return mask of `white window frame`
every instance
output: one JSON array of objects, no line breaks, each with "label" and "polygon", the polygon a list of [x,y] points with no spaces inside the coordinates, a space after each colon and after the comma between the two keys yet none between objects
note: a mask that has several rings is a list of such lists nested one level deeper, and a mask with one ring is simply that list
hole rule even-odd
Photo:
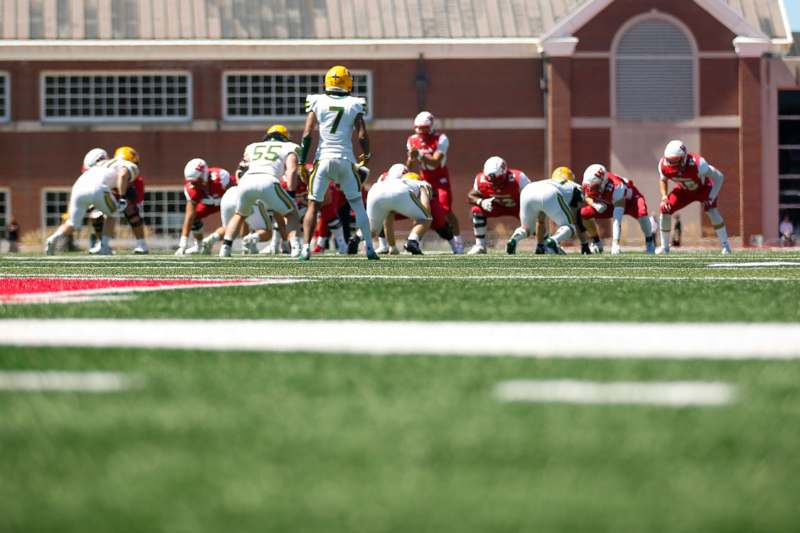
[{"label": "white window frame", "polygon": [[[147,186],[145,190],[145,194],[149,193],[164,192],[174,192],[178,193],[180,197],[185,199],[185,194],[183,186]],[[151,234],[160,238],[171,238],[170,234],[167,232],[157,234],[155,227],[151,225],[147,225],[148,231]],[[152,203],[145,200],[141,214],[143,221],[149,214],[146,208]],[[180,213],[180,224],[177,233],[180,234],[185,214],[185,210]]]},{"label": "white window frame", "polygon": [[[324,76],[325,70],[308,69],[294,70],[289,71],[270,69],[264,70],[224,70],[221,77],[222,111],[223,120],[227,122],[279,122],[296,123],[305,121],[305,112],[297,115],[256,115],[245,117],[229,115],[227,102],[228,94],[227,80],[228,76],[237,76],[241,75],[250,76],[257,75],[261,76],[274,75],[304,75],[315,74]],[[365,120],[373,120],[373,72],[369,70],[351,70],[351,75],[365,75],[367,79],[367,92],[365,96],[367,103],[367,112],[364,116]]]},{"label": "white window frame", "polygon": [[[127,124],[152,123],[191,123],[193,119],[193,80],[192,73],[187,70],[163,70],[99,71],[50,70],[41,72],[39,78],[40,106],[40,119],[42,123],[71,123],[75,124],[98,123]],[[85,117],[47,117],[45,105],[47,96],[45,90],[45,80],[47,76],[63,77],[76,76],[80,77],[91,76],[185,76],[187,80],[187,115],[182,116],[138,117]]]},{"label": "white window frame", "polygon": [[5,194],[6,200],[6,211],[3,215],[5,218],[5,224],[0,227],[4,238],[7,238],[7,227],[13,217],[12,201],[11,194],[11,189],[7,187],[0,187],[0,194]]},{"label": "white window frame", "polygon": [[0,111],[3,113],[0,117],[0,123],[7,123],[11,121],[11,77],[9,71],[0,70],[0,77],[4,78],[5,82],[5,96],[4,94],[5,102],[5,106],[0,107]]},{"label": "white window frame", "polygon": [[41,200],[40,204],[41,214],[41,230],[46,231],[48,227],[55,227],[47,225],[47,193],[61,193],[66,192],[68,196],[67,205],[67,209],[69,204],[69,196],[71,193],[71,187],[43,187],[41,190]]},{"label": "white window frame", "polygon": [[[617,53],[623,37],[634,25],[650,20],[656,20],[671,23],[680,29],[686,37],[692,49],[693,114],[695,119],[700,116],[700,84],[699,61],[699,51],[697,42],[690,28],[681,20],[662,12],[649,12],[632,17],[618,29],[611,44],[609,65],[611,85],[610,90],[610,103],[611,117],[615,120],[623,120],[627,121],[632,119],[622,119],[617,117]],[[679,57],[659,55],[651,57],[655,59],[674,59]],[[637,56],[637,59],[647,59],[649,56]],[[686,59],[686,56],[679,56],[680,59]],[[644,122],[654,122],[649,120]]]}]

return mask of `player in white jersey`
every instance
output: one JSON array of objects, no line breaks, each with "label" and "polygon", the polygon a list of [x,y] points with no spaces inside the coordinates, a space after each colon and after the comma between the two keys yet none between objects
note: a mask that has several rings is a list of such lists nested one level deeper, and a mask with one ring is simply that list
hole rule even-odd
[{"label": "player in white jersey", "polygon": [[325,75],[325,94],[309,95],[306,102],[307,117],[304,131],[300,158],[301,170],[305,179],[305,164],[311,144],[312,131],[319,125],[319,141],[313,169],[308,177],[309,203],[304,220],[304,241],[300,260],[309,260],[311,255],[311,240],[318,212],[323,201],[330,182],[334,182],[342,191],[356,216],[356,222],[365,241],[368,259],[377,260],[370,236],[371,232],[361,193],[361,178],[358,171],[352,144],[353,130],[357,132],[362,154],[359,158],[359,163],[364,164],[370,159],[369,141],[363,116],[365,112],[365,100],[351,96],[352,77],[348,69],[342,66],[334,66]]},{"label": "player in white jersey", "polygon": [[67,220],[46,240],[45,251],[46,255],[53,255],[59,238],[71,236],[75,229],[80,229],[83,224],[83,220],[90,206],[108,216],[113,215],[124,210],[127,204],[126,199],[119,197],[127,190],[128,186],[138,175],[138,154],[131,148],[126,147],[125,151],[120,152],[120,156],[113,159],[102,161],[82,174],[74,184],[71,192]]},{"label": "player in white jersey", "polygon": [[[246,218],[242,227],[242,240],[244,254],[259,254],[258,243],[269,241],[272,237],[272,220],[266,206],[260,201],[256,201],[253,212],[250,216]],[[220,212],[222,224],[217,230],[202,240],[199,247],[199,252],[203,255],[210,255],[215,243],[223,239],[228,224],[235,214],[241,190],[237,185],[225,191],[220,204]]]},{"label": "player in white jersey", "polygon": [[[558,226],[552,236],[548,237],[543,243],[546,253],[561,254],[565,253],[560,245],[561,242],[578,234],[578,211],[583,202],[582,187],[576,182],[572,171],[565,167],[559,167],[553,173],[550,179],[532,182],[520,192],[520,226],[513,234],[507,243],[506,250],[508,254],[514,254],[519,241],[534,234],[536,230],[532,231],[535,225],[543,224],[546,216]],[[580,234],[581,242],[586,243],[585,235]],[[538,231],[543,231],[543,226],[539,226]]]},{"label": "player in white jersey", "polygon": [[405,249],[413,255],[422,255],[420,240],[430,227],[432,221],[431,206],[432,188],[430,184],[422,180],[417,173],[407,173],[397,177],[390,174],[385,180],[375,183],[368,193],[366,209],[372,231],[372,237],[377,237],[383,227],[390,248],[395,247],[394,229],[393,225],[395,214],[400,214],[414,221],[414,226],[409,234]]},{"label": "player in white jersey", "polygon": [[299,212],[296,203],[281,186],[280,177],[285,176],[286,181],[291,184],[295,183],[298,166],[298,145],[290,141],[287,128],[282,125],[275,125],[270,128],[262,141],[248,145],[245,150],[240,166],[246,166],[247,170],[238,185],[239,196],[235,212],[226,226],[223,246],[220,251],[220,257],[230,257],[233,239],[237,236],[245,219],[252,215],[258,202],[286,218],[287,229],[293,234],[292,241],[293,255],[299,255],[301,243],[298,234],[300,226]]}]

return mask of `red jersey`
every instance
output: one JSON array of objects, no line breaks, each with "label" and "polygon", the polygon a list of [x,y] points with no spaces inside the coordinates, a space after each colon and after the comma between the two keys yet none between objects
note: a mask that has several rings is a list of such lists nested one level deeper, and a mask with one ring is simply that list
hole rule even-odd
[{"label": "red jersey", "polygon": [[613,205],[623,200],[628,200],[632,198],[635,188],[632,181],[607,171],[607,181],[604,187],[598,191],[585,191],[586,195],[593,200],[603,202],[610,205]]},{"label": "red jersey", "polygon": [[416,149],[421,155],[432,156],[438,151],[444,154],[439,167],[420,161],[420,176],[426,181],[435,187],[444,186],[449,188],[449,172],[446,165],[447,161],[447,153],[449,149],[449,139],[444,133],[434,132],[434,133],[423,135],[415,133],[407,139],[407,150]]},{"label": "red jersey", "polygon": [[686,189],[692,191],[706,185],[706,180],[709,170],[709,165],[701,155],[691,153],[687,155],[687,160],[685,165],[682,169],[679,165],[670,165],[663,157],[659,163],[659,173],[662,180],[672,180],[676,182],[680,188]]},{"label": "red jersey", "polygon": [[208,205],[219,206],[223,195],[230,188],[237,184],[235,177],[231,176],[227,170],[217,167],[213,167],[209,169],[208,181],[204,184],[201,182],[193,182],[186,179],[184,183],[184,189],[187,199],[193,202]]},{"label": "red jersey", "polygon": [[504,178],[500,178],[492,181],[482,173],[477,174],[474,183],[473,190],[477,191],[481,197],[485,198],[494,197],[498,203],[504,207],[515,208],[519,206],[520,200],[520,191],[530,182],[527,177],[521,170],[515,169],[509,169]]},{"label": "red jersey", "polygon": [[143,178],[140,174],[130,183],[129,187],[133,187],[136,192],[136,198],[135,202],[137,205],[144,203],[145,191],[145,187]]}]

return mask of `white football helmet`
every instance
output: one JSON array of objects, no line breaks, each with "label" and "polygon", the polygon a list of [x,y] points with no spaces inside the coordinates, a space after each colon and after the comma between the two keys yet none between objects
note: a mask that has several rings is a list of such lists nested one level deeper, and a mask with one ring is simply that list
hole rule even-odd
[{"label": "white football helmet", "polygon": [[227,189],[231,181],[231,175],[227,170],[223,169],[219,169],[219,172],[217,173],[217,177],[219,181],[223,188],[223,189]]},{"label": "white football helmet", "polygon": [[605,186],[608,180],[607,174],[607,170],[603,165],[597,164],[588,166],[583,175],[582,186],[585,195],[592,198],[596,197],[602,190]]},{"label": "white football helmet", "polygon": [[203,183],[207,182],[209,170],[206,161],[200,158],[196,158],[189,161],[184,168],[184,178],[188,181],[202,181]]},{"label": "white football helmet", "polygon": [[401,177],[409,172],[408,168],[403,164],[398,163],[391,166],[387,173],[386,180],[400,179]]},{"label": "white football helmet", "polygon": [[414,126],[415,130],[426,128],[430,132],[434,132],[434,115],[427,111],[422,111],[415,117],[414,122]]},{"label": "white football helmet", "polygon": [[680,140],[672,140],[667,145],[664,152],[664,157],[667,163],[671,165],[684,165],[688,156],[688,151],[684,143]]},{"label": "white football helmet", "polygon": [[502,158],[498,156],[491,156],[485,163],[483,169],[483,174],[491,181],[506,175],[508,169],[507,162]]},{"label": "white football helmet", "polygon": [[98,164],[101,161],[108,159],[108,153],[104,149],[100,148],[94,148],[85,155],[83,162],[83,166],[84,170],[91,168]]}]

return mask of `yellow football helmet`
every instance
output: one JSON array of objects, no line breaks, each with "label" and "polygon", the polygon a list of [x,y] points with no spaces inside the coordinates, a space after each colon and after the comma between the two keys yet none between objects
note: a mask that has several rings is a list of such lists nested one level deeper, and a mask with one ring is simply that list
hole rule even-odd
[{"label": "yellow football helmet", "polygon": [[140,159],[138,154],[134,148],[127,146],[123,146],[116,149],[114,155],[114,159],[122,159],[133,163],[139,166],[140,162]]},{"label": "yellow football helmet", "polygon": [[407,179],[419,181],[423,180],[422,179],[418,173],[412,172],[408,172],[402,176],[402,178]]},{"label": "yellow football helmet", "polygon": [[352,77],[349,71],[345,66],[338,65],[329,69],[325,76],[324,85],[325,83],[325,91],[348,94],[352,91],[353,82]]},{"label": "yellow football helmet", "polygon": [[275,124],[268,129],[266,133],[268,137],[280,136],[286,141],[290,140],[289,130],[283,125],[279,124]]},{"label": "yellow football helmet", "polygon": [[552,174],[551,179],[559,181],[563,183],[570,181],[575,181],[575,176],[572,170],[567,167],[559,167],[554,170]]}]

